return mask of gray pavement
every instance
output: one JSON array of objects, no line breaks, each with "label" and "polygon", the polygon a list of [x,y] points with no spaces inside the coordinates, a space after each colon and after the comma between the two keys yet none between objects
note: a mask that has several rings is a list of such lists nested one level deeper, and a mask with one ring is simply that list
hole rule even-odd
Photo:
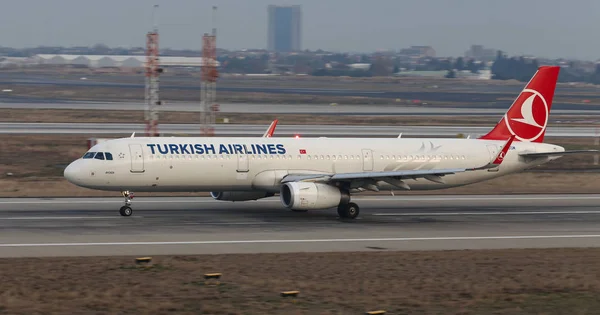
[{"label": "gray pavement", "polygon": [[[237,103],[220,103],[220,113],[253,113],[276,114],[308,114],[331,115],[360,115],[383,116],[432,115],[441,116],[448,115],[452,116],[459,115],[493,115],[499,117],[505,113],[510,103],[499,108],[477,107],[445,107],[361,104],[351,105],[339,104],[334,106],[325,104],[259,104]],[[144,102],[78,102],[56,101],[40,102],[33,99],[26,99],[21,102],[16,102],[9,100],[2,101],[0,96],[0,108],[43,109],[65,109],[114,110],[124,111],[137,110],[144,111]],[[558,115],[595,116],[600,115],[600,110],[596,107],[589,106],[578,107],[568,106],[564,109],[553,107],[551,116]],[[163,111],[199,112],[201,108],[199,103],[181,102],[167,102],[159,108]]]},{"label": "gray pavement", "polygon": [[[470,126],[382,126],[332,125],[278,125],[275,136],[290,136],[299,135],[303,136],[358,137],[396,137],[401,133],[406,136],[440,136],[453,137],[460,133],[475,136],[487,133],[494,126],[484,126],[480,127]],[[123,134],[128,136],[134,132],[144,135],[144,124],[101,123],[0,123],[0,134]],[[264,125],[229,124],[216,124],[215,133],[219,136],[261,136],[268,126]],[[568,127],[552,126],[547,129],[546,135],[552,137],[598,137],[599,129],[594,127]],[[159,129],[160,133],[200,135],[200,124],[160,124]]]},{"label": "gray pavement", "polygon": [[223,202],[201,197],[195,198],[173,197],[141,197],[134,199],[134,216],[121,218],[118,213],[122,198],[82,198],[0,199],[0,257],[41,256],[134,255],[230,253],[402,250],[425,250],[550,247],[600,247],[600,195],[522,195],[490,196],[402,196],[366,196],[353,198],[361,207],[361,217],[350,221],[340,220],[334,209],[297,213],[284,209],[276,197],[249,202]]}]

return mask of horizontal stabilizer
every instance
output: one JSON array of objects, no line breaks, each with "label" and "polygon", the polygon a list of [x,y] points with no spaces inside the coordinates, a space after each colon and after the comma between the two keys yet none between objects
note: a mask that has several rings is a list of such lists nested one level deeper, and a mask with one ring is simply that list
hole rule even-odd
[{"label": "horizontal stabilizer", "polygon": [[571,150],[569,151],[545,152],[520,153],[519,155],[525,157],[542,157],[555,156],[559,156],[573,154],[597,153],[600,153],[600,151],[598,150]]}]

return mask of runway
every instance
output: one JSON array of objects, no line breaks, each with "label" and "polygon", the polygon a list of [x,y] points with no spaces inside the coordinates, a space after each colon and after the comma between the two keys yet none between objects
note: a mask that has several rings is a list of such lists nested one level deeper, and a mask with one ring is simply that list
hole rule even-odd
[{"label": "runway", "polygon": [[[283,125],[278,125],[275,133],[276,137],[284,136],[288,137],[298,135],[315,137],[319,136],[326,137],[396,137],[401,133],[405,136],[435,136],[454,137],[459,133],[475,136],[487,133],[492,126],[402,126],[340,125]],[[128,136],[135,132],[141,135],[145,130],[144,124],[105,123],[0,123],[0,134],[123,134]],[[269,125],[225,124],[216,124],[215,133],[219,136],[261,136]],[[598,129],[593,127],[554,127],[547,127],[546,135],[552,137],[598,137]],[[200,124],[160,124],[159,133],[176,134],[199,135],[201,131]]]},{"label": "runway", "polygon": [[[510,105],[510,101],[506,103],[490,107],[484,105],[476,107],[472,106],[454,106],[450,107],[391,105],[357,104],[340,104],[336,105],[318,104],[261,104],[239,103],[220,103],[220,113],[252,113],[275,114],[311,114],[345,116],[358,115],[381,116],[412,116],[416,115],[425,116],[451,116],[462,115],[487,116],[491,115],[499,117],[504,114]],[[0,93],[0,108],[7,109],[11,108],[18,109],[70,109],[135,111],[143,111],[145,105],[141,102],[84,102],[53,100],[47,100],[43,102],[37,99],[27,98],[3,98]],[[595,116],[600,115],[600,107],[585,105],[577,105],[567,104],[563,106],[554,103],[551,115]],[[167,102],[159,108],[164,111],[200,112],[201,108],[199,103],[187,102]]]},{"label": "runway", "polygon": [[[405,91],[389,90],[389,86],[375,83],[371,89],[366,89],[351,85],[332,87],[312,87],[278,86],[268,82],[259,87],[232,82],[228,83],[224,79],[217,88],[217,93],[239,92],[246,93],[259,93],[287,95],[306,95],[352,97],[365,97],[391,99],[418,100],[456,102],[469,102],[499,105],[497,100],[506,97],[515,98],[523,86],[500,86],[491,84],[484,86],[467,85],[467,87],[457,84],[448,90],[430,89],[426,91]],[[21,75],[9,74],[0,76],[0,86],[12,87],[17,86],[45,86],[69,88],[92,88],[97,87],[117,89],[130,89],[143,90],[145,86],[140,77],[130,77],[123,82],[123,76],[118,77],[97,75],[82,81],[81,77],[59,78],[52,76]],[[199,87],[195,80],[190,78],[179,79],[172,77],[163,77],[161,81],[161,90],[186,91],[198,91]],[[559,86],[556,93],[562,97],[594,99],[599,97],[594,89],[574,89]],[[576,103],[556,103],[554,108],[561,107],[580,107],[572,109],[585,109],[590,106]],[[589,92],[582,96],[581,92]],[[591,105],[597,109],[600,107]]]},{"label": "runway", "polygon": [[134,199],[134,214],[130,217],[119,217],[118,212],[122,198],[66,198],[0,199],[0,257],[118,255],[147,255],[330,251],[420,250],[474,249],[548,247],[600,247],[600,195],[413,196],[365,196],[352,199],[361,206],[361,216],[355,220],[340,220],[334,210],[324,210],[296,213],[282,208],[277,197],[248,202],[223,202],[201,197],[141,197]]}]

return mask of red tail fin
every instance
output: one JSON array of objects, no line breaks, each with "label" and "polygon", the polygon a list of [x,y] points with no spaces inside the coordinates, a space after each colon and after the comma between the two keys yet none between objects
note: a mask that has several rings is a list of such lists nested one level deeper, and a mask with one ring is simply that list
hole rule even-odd
[{"label": "red tail fin", "polygon": [[559,66],[541,66],[520,94],[515,100],[507,112],[497,125],[487,134],[479,139],[496,140],[505,140],[513,135],[515,136],[515,140],[527,142],[543,142],[556,85],[560,68]]}]

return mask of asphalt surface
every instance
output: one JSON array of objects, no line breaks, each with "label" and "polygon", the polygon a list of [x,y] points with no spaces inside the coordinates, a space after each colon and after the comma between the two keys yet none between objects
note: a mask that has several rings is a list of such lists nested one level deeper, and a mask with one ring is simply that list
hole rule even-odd
[{"label": "asphalt surface", "polygon": [[356,220],[340,220],[334,210],[324,210],[296,213],[282,208],[277,197],[248,202],[229,202],[215,201],[210,198],[167,198],[163,197],[134,199],[134,214],[130,217],[120,217],[117,210],[121,205],[121,198],[88,198],[0,199],[0,257],[54,256],[256,253],[267,252],[411,250],[480,249],[503,248],[600,247],[600,195],[521,195],[487,196],[365,196],[352,199],[361,206],[361,215]]},{"label": "asphalt surface", "polygon": [[[484,134],[491,130],[492,126],[484,126],[478,127],[468,126],[395,126],[319,125],[278,125],[275,133],[275,137],[302,135],[300,136],[347,137],[396,137],[401,133],[405,136],[437,136],[454,137],[460,133],[474,136]],[[140,135],[144,134],[145,124],[98,123],[0,123],[0,134],[124,134],[129,135],[135,132]],[[223,124],[216,124],[215,133],[219,136],[261,136],[269,125]],[[546,135],[552,137],[598,137],[600,129],[593,127],[548,127]],[[199,135],[201,131],[200,124],[159,124],[160,133]]]},{"label": "asphalt surface", "polygon": [[[468,115],[473,116],[492,115],[500,117],[504,114],[510,105],[509,103],[493,108],[482,106],[475,107],[471,106],[463,107],[446,107],[358,104],[351,105],[341,104],[336,105],[316,104],[259,104],[237,103],[220,103],[220,113],[252,113],[275,114],[311,114],[344,116],[357,115],[382,116],[445,116]],[[3,98],[0,92],[0,108],[7,109],[11,108],[20,109],[76,109],[99,110],[111,110],[128,111],[132,110],[143,111],[145,105],[141,102],[82,102],[55,100],[43,100],[28,98]],[[584,105],[577,107],[567,106],[562,108],[553,105],[551,115],[600,116],[600,107]],[[200,103],[180,102],[167,102],[158,109],[163,111],[201,112]]]}]

